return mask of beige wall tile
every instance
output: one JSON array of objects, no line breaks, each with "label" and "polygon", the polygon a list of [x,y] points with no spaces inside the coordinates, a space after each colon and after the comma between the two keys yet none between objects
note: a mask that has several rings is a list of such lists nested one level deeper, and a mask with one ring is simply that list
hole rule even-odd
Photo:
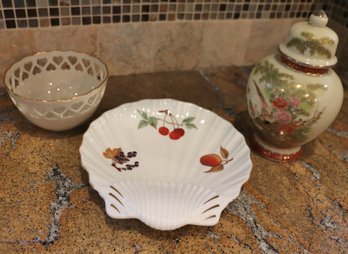
[{"label": "beige wall tile", "polygon": [[250,34],[250,38],[245,46],[245,51],[244,64],[254,64],[258,62],[263,58],[268,55],[277,51],[279,43],[286,37],[292,24],[302,20],[286,19],[261,19],[259,20],[253,20]]},{"label": "beige wall tile", "polygon": [[[5,70],[12,63],[27,55],[40,51],[59,50],[73,50],[86,53],[100,57],[108,66],[111,75],[124,75],[128,74],[177,70],[185,70],[214,67],[216,66],[247,65],[255,64],[269,54],[277,51],[278,44],[285,38],[292,24],[302,19],[242,19],[236,20],[185,22],[171,22],[123,23],[119,24],[63,27],[14,30],[5,30],[0,33],[0,78],[2,78]],[[348,48],[343,46],[348,42],[347,29],[333,23],[334,28],[340,36],[341,40],[338,51],[339,63],[338,68],[346,68],[347,62]]]},{"label": "beige wall tile", "polygon": [[5,74],[5,72],[10,66],[12,64],[26,56],[36,53],[38,49],[37,48],[35,42],[33,30],[19,30],[2,30],[0,34],[0,86],[4,86],[3,78]]},{"label": "beige wall tile", "polygon": [[204,23],[200,22],[173,22],[171,23],[161,23],[155,25],[154,40],[153,48],[154,46],[154,70],[158,71],[181,70],[195,69],[199,64],[199,57],[201,53],[201,46],[203,35]]},{"label": "beige wall tile", "polygon": [[98,30],[98,55],[108,66],[109,70],[112,75],[121,75],[135,73],[153,72],[153,23],[128,23],[126,24],[121,24],[104,26]]},{"label": "beige wall tile", "polygon": [[244,65],[244,54],[247,43],[249,39],[252,21],[247,19],[236,20],[216,22],[210,21],[211,22],[206,22],[203,31],[203,36],[202,49],[199,61],[199,67],[221,66],[236,65]]},{"label": "beige wall tile", "polygon": [[72,26],[70,27],[44,28],[39,29],[35,29],[35,38],[37,47],[40,51],[63,50],[72,50],[85,53],[91,54],[95,54],[97,49],[96,44],[96,26]]}]

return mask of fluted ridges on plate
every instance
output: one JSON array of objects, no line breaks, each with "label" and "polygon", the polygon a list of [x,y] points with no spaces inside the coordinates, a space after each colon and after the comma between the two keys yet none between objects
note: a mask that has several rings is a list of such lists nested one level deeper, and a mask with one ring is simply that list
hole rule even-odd
[{"label": "fluted ridges on plate", "polygon": [[170,182],[129,180],[115,183],[103,191],[108,194],[105,197],[107,213],[112,217],[117,218],[126,218],[133,217],[138,218],[151,227],[163,230],[171,230],[191,223],[203,225],[212,225],[216,223],[225,204],[222,198],[216,193],[210,190],[200,186],[192,184],[186,184]]},{"label": "fluted ridges on plate", "polygon": [[[175,229],[186,224],[205,225],[213,225],[218,222],[221,211],[239,194],[242,184],[248,180],[252,165],[250,158],[250,151],[242,135],[228,122],[212,112],[192,104],[169,99],[145,100],[126,104],[105,113],[91,124],[84,136],[80,150],[82,164],[89,173],[90,181],[93,186],[105,200],[107,213],[114,218],[137,218],[154,228],[164,230]],[[172,140],[167,136],[163,136],[158,133],[159,123],[156,129],[151,126],[144,128],[138,129],[138,125],[142,118],[137,110],[147,112],[148,116],[160,116],[158,111],[168,109],[180,122],[187,117],[195,117],[194,123],[198,129],[185,129],[185,135],[178,140]],[[130,171],[118,171],[111,165],[112,161],[103,157],[103,151],[107,148],[122,148],[123,152],[137,151],[136,160],[140,165]],[[201,156],[213,153],[221,155],[221,146],[228,151],[228,163],[224,164],[224,170],[213,173],[205,173],[211,168],[200,163]]]}]

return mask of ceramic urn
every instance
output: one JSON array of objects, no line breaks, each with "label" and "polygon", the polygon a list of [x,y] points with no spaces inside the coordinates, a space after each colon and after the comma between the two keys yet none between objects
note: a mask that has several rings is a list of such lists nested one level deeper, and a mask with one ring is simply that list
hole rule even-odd
[{"label": "ceramic urn", "polygon": [[255,66],[250,75],[247,86],[247,100],[249,114],[253,121],[255,127],[254,146],[262,155],[271,159],[283,161],[296,160],[300,154],[301,146],[314,139],[328,127],[335,119],[341,107],[343,100],[343,86],[337,74],[330,68],[337,63],[336,53],[338,38],[337,34],[327,26],[328,19],[324,11],[311,15],[308,22],[300,22],[293,25],[284,41],[279,46],[279,51],[265,58]]}]

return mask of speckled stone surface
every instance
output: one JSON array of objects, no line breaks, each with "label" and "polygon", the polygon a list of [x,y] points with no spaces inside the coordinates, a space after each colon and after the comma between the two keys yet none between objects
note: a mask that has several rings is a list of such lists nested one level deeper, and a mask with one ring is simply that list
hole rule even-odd
[{"label": "speckled stone surface", "polygon": [[246,111],[245,86],[250,69],[231,67],[197,71],[173,72],[124,76],[110,78],[105,96],[95,115],[85,124],[71,131],[55,133],[37,128],[22,117],[10,100],[4,89],[0,90],[0,253],[39,253],[43,252],[60,253],[348,253],[348,225],[347,221],[348,199],[348,94],[346,90],[343,107],[335,122],[323,134],[306,146],[299,161],[291,163],[278,163],[267,160],[252,152],[253,168],[250,179],[243,187],[240,196],[225,208],[218,224],[210,227],[188,226],[172,231],[157,231],[146,226],[138,220],[115,220],[106,216],[103,199],[89,186],[87,173],[80,165],[78,150],[84,133],[89,123],[105,111],[125,103],[145,98],[162,98],[169,97],[198,104],[215,112],[232,123],[249,139],[251,131],[250,120]]}]

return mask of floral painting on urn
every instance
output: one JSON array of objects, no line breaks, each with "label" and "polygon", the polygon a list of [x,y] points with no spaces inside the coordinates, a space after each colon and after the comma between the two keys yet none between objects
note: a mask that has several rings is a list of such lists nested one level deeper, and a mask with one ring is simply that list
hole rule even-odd
[{"label": "floral painting on urn", "polygon": [[299,157],[302,145],[311,141],[326,129],[335,119],[341,107],[343,100],[343,88],[340,80],[335,72],[331,68],[337,61],[335,54],[338,42],[338,38],[335,32],[326,26],[328,19],[324,11],[311,15],[309,22],[300,22],[293,25],[287,37],[279,46],[279,51],[261,60],[254,68],[249,78],[247,88],[247,98],[249,114],[253,121],[255,127],[254,146],[262,155],[270,159],[280,161],[288,161],[295,160]]}]

